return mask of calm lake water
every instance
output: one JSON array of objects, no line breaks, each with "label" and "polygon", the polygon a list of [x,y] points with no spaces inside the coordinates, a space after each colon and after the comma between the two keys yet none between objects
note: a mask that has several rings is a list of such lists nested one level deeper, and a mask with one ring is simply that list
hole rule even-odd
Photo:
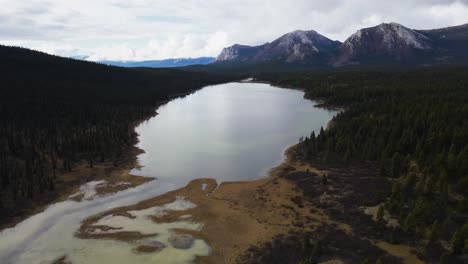
[{"label": "calm lake water", "polygon": [[138,157],[142,168],[131,170],[134,174],[158,178],[153,181],[132,189],[79,202],[69,200],[49,206],[45,211],[27,219],[13,228],[4,230],[0,235],[0,263],[48,263],[66,254],[73,263],[152,263],[156,262],[171,263],[183,263],[192,261],[197,254],[205,254],[207,246],[200,240],[194,250],[178,250],[170,247],[160,253],[150,254],[136,254],[129,243],[110,240],[84,240],[75,238],[74,233],[78,228],[81,221],[90,216],[112,208],[128,205],[159,195],[171,190],[182,187],[192,179],[204,177],[215,178],[218,182],[255,179],[266,175],[267,170],[279,164],[284,157],[283,152],[289,146],[298,142],[299,137],[309,135],[312,130],[319,131],[320,127],[325,126],[336,112],[314,107],[316,102],[303,99],[303,92],[296,90],[275,88],[267,84],[251,83],[230,83],[221,85],[209,86],[188,96],[174,100],[160,107],[157,116],[137,126],[140,141],[138,146],[146,152]]},{"label": "calm lake water", "polygon": [[317,131],[331,119],[335,112],[314,107],[315,102],[303,99],[303,92],[289,89],[278,89],[267,84],[255,83],[230,83],[207,87],[187,97],[175,100],[159,108],[158,116],[140,125],[137,130],[141,142],[137,145],[147,153],[139,156],[139,161],[143,168],[132,172],[139,175],[169,179],[176,179],[185,183],[191,179],[206,177],[225,181],[254,179],[264,175],[267,169],[279,164],[283,158],[283,151],[292,144],[297,143],[301,136],[309,135],[313,129]]}]

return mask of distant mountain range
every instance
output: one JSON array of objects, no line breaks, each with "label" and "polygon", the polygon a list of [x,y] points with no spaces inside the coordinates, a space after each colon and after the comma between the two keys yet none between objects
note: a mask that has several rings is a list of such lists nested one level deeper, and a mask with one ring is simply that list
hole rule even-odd
[{"label": "distant mountain range", "polygon": [[321,35],[314,31],[299,31],[299,30],[284,35],[272,42],[257,46],[236,45],[223,49],[222,53],[218,56],[216,62],[258,63],[260,62],[275,61],[283,61],[287,63],[294,63],[307,61],[317,63],[324,62],[323,60],[330,56],[333,51],[338,48],[341,43],[337,41],[333,41]]},{"label": "distant mountain range", "polygon": [[201,57],[199,58],[191,58],[169,59],[159,60],[137,61],[98,61],[98,63],[109,65],[124,67],[147,67],[151,68],[174,67],[180,67],[194,65],[205,65],[210,63],[216,60],[216,58],[210,57]]},{"label": "distant mountain range", "polygon": [[270,62],[289,64],[297,64],[327,67],[339,67],[353,65],[423,65],[446,64],[468,64],[468,24],[440,29],[426,30],[415,30],[396,23],[383,23],[373,27],[360,29],[343,43],[331,40],[314,31],[295,31],[284,35],[274,41],[258,46],[249,46],[236,44],[230,47],[224,48],[213,64],[252,64]]}]

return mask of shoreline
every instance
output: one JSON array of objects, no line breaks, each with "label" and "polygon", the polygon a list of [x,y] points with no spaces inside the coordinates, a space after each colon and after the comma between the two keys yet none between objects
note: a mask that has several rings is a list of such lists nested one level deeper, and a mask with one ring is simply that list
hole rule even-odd
[{"label": "shoreline", "polygon": [[[133,175],[129,173],[133,168],[138,167],[137,156],[145,151],[137,147],[139,140],[135,129],[141,124],[158,115],[158,109],[172,100],[189,95],[203,88],[192,90],[186,93],[178,94],[172,96],[168,94],[168,100],[165,100],[157,102],[153,113],[149,116],[135,121],[129,127],[129,133],[135,134],[134,142],[128,149],[123,151],[124,157],[117,168],[113,165],[113,161],[108,161],[101,163],[95,163],[93,168],[88,168],[87,162],[83,160],[76,162],[71,172],[62,172],[57,175],[57,180],[54,192],[45,197],[41,197],[37,200],[32,202],[34,204],[18,212],[13,216],[6,216],[4,220],[0,221],[0,232],[4,230],[15,226],[33,215],[43,212],[48,206],[68,199],[79,191],[80,187],[88,182],[92,181],[107,180],[111,185],[116,183],[116,179],[124,179],[132,183],[125,188],[121,187],[117,188],[101,188],[101,192],[97,194],[106,194],[135,187],[155,178]],[[291,87],[284,87],[264,81],[248,81],[245,83],[263,83],[283,89],[290,89],[304,91],[302,89]],[[117,174],[117,178],[112,176]],[[242,80],[237,82],[243,82]],[[324,108],[323,106],[318,106]]]},{"label": "shoreline", "polygon": [[[87,161],[81,160],[74,164],[71,172],[61,172],[57,174],[55,192],[48,195],[48,197],[42,197],[38,200],[34,201],[33,205],[18,212],[14,216],[8,217],[6,221],[2,220],[0,223],[0,233],[6,229],[13,228],[18,224],[32,216],[41,213],[46,210],[48,206],[70,199],[80,202],[83,197],[77,194],[80,192],[80,188],[86,184],[93,181],[106,181],[107,185],[96,187],[96,195],[104,195],[136,187],[144,183],[154,180],[155,178],[133,175],[129,172],[138,166],[138,156],[145,151],[137,147],[139,141],[136,131],[136,127],[146,121],[158,115],[157,111],[160,106],[166,104],[168,101],[161,101],[156,104],[153,114],[147,117],[136,120],[129,126],[129,132],[133,137],[132,145],[122,151],[123,157],[118,162],[118,166],[114,166],[115,160],[110,160],[100,163],[94,163],[92,168],[90,168]],[[122,182],[130,183],[122,185]]]},{"label": "shoreline", "polygon": [[316,107],[328,110],[337,111],[339,112],[346,111],[347,108],[339,105],[334,105],[325,103],[325,99],[324,98],[316,97],[311,97],[307,95],[306,90],[305,88],[301,88],[291,85],[274,83],[267,81],[257,80],[255,80],[241,81],[238,82],[245,83],[252,83],[267,84],[273,87],[278,87],[276,88],[295,90],[300,91],[304,93],[304,99],[307,100],[312,101],[316,101],[314,102],[318,103],[313,106]]},{"label": "shoreline", "polygon": [[150,216],[155,224],[160,223],[170,223],[178,220],[182,215],[190,215],[189,221],[202,224],[202,228],[198,230],[173,229],[177,234],[188,234],[207,243],[212,249],[210,256],[201,256],[196,258],[196,263],[233,263],[252,246],[271,241],[274,237],[287,234],[292,231],[311,231],[315,230],[324,224],[335,225],[347,234],[351,231],[350,227],[333,221],[319,209],[308,203],[300,204],[296,201],[300,194],[293,183],[284,178],[284,173],[296,170],[307,169],[322,173],[305,164],[295,162],[293,158],[295,144],[285,151],[285,158],[281,164],[269,170],[266,177],[251,181],[225,182],[218,184],[214,179],[197,179],[190,182],[184,187],[140,202],[134,205],[117,208],[96,215],[84,220],[76,236],[83,239],[112,239],[129,242],[131,246],[148,235],[128,230],[122,231],[115,230],[113,226],[102,226],[97,223],[103,219],[119,216],[128,217],[131,222],[133,212],[167,204],[182,196],[197,207],[181,211],[170,211],[163,217]]},{"label": "shoreline", "polygon": [[[139,140],[136,132],[136,128],[143,123],[158,115],[157,109],[174,99],[186,96],[203,88],[199,89],[192,90],[184,94],[168,95],[168,99],[156,102],[153,113],[150,116],[136,120],[129,125],[129,132],[133,137],[132,145],[122,151],[124,157],[119,160],[118,166],[114,166],[115,160],[111,160],[100,163],[97,162],[93,164],[93,168],[89,168],[87,161],[81,160],[75,163],[71,172],[58,172],[55,192],[49,194],[45,197],[41,197],[37,200],[31,201],[32,205],[19,211],[12,216],[6,216],[0,223],[0,232],[13,227],[32,216],[40,213],[46,210],[48,206],[70,199],[80,202],[83,197],[75,194],[79,193],[81,187],[89,182],[105,180],[107,184],[103,186],[97,186],[96,191],[97,195],[104,195],[113,193],[127,189],[136,187],[144,183],[154,180],[155,178],[129,174],[131,170],[139,167],[138,160],[138,156],[145,151],[137,147]],[[118,184],[120,183],[130,183],[128,184]]]},{"label": "shoreline", "polygon": [[[105,233],[118,229],[111,226],[99,226],[93,225],[106,216],[119,216],[133,219],[132,213],[127,212],[142,210],[171,203],[181,196],[194,203],[196,207],[181,211],[171,211],[166,217],[151,217],[154,223],[164,223],[181,220],[184,215],[190,215],[189,220],[202,225],[201,230],[173,229],[173,233],[189,235],[207,242],[211,249],[211,255],[196,257],[195,263],[235,263],[255,246],[260,246],[292,232],[319,232],[321,228],[332,227],[348,236],[354,236],[353,227],[346,223],[336,221],[323,209],[307,199],[302,191],[288,176],[295,172],[310,172],[320,176],[328,172],[327,168],[318,169],[307,163],[295,160],[294,155],[297,143],[284,150],[284,158],[279,165],[268,170],[264,177],[249,181],[215,183],[214,179],[195,179],[182,188],[145,200],[130,206],[121,207],[99,213],[84,220],[75,236],[84,239],[113,239],[132,243],[157,234],[143,234],[136,232],[120,231]],[[87,168],[86,163],[80,163],[71,174],[81,175],[86,174],[92,175],[70,188],[64,190],[59,199],[40,206],[34,211],[15,222],[13,226],[32,215],[43,211],[48,205],[68,199],[80,188],[81,184],[96,180],[107,180],[110,185],[126,180],[130,185],[96,189],[98,195],[102,195],[134,187],[154,179],[132,175],[128,172],[137,165],[137,156],[144,151],[137,147],[138,141],[136,136],[135,143],[125,153],[124,164],[116,168],[111,162],[96,164],[94,168]],[[397,256],[398,246],[393,247],[376,240],[375,244],[391,255]],[[157,105],[153,116],[135,122],[133,133],[138,125],[157,115],[157,108],[167,102]],[[408,259],[419,260],[408,249]],[[291,87],[287,88],[269,84],[280,88],[300,90]],[[102,170],[103,173],[96,173],[96,169]],[[66,255],[59,259],[66,260]],[[317,99],[304,98],[311,101]],[[95,233],[96,229],[103,232]]]},{"label": "shoreline", "polygon": [[[329,174],[327,168],[314,167],[307,163],[295,160],[296,144],[287,148],[283,162],[268,171],[266,177],[250,181],[226,182],[218,183],[213,179],[205,178],[192,180],[186,186],[132,205],[109,210],[84,220],[76,236],[83,239],[112,239],[127,242],[130,247],[137,247],[139,242],[149,237],[157,238],[158,234],[142,234],[137,231],[121,230],[112,226],[102,226],[97,222],[114,217],[123,217],[130,221],[134,218],[133,213],[140,211],[147,211],[154,207],[161,207],[182,198],[189,202],[193,203],[195,207],[182,210],[166,211],[163,216],[147,215],[155,225],[176,223],[183,221],[200,224],[201,228],[197,230],[179,228],[171,229],[168,231],[178,235],[186,235],[205,241],[211,249],[209,256],[198,256],[194,259],[195,263],[209,264],[214,263],[251,263],[245,260],[246,256],[254,257],[262,246],[296,233],[307,233],[322,236],[328,232],[334,233],[338,240],[362,243],[365,249],[377,254],[383,254],[388,259],[400,259],[401,263],[423,263],[415,252],[416,248],[403,244],[390,244],[383,240],[373,239],[361,235],[359,229],[345,221],[339,221],[323,207],[307,197],[301,188],[291,179],[291,175],[307,173],[321,178],[324,173]],[[336,203],[338,198],[325,194],[326,203]],[[331,260],[343,263],[339,257]],[[342,248],[343,251],[349,252],[353,249]],[[141,252],[137,254],[150,254],[147,252]]]},{"label": "shoreline", "polygon": [[125,157],[119,162],[118,166],[114,166],[113,161],[108,161],[101,163],[95,163],[91,169],[86,161],[81,161],[74,166],[71,172],[61,173],[57,175],[56,192],[49,195],[48,197],[37,200],[32,206],[19,212],[14,216],[8,218],[0,224],[0,232],[6,229],[15,227],[19,223],[36,214],[43,212],[50,205],[70,199],[78,202],[85,197],[80,192],[80,188],[89,182],[98,181],[103,182],[95,187],[96,195],[105,195],[113,193],[137,186],[155,179],[154,178],[139,176],[130,174],[131,169],[135,167],[137,163],[137,156],[144,152],[135,146],[131,146],[125,153]]}]

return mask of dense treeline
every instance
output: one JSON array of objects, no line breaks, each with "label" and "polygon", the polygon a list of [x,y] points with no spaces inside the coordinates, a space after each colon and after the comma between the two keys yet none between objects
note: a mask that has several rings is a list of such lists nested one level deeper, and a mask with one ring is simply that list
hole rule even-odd
[{"label": "dense treeline", "polygon": [[53,192],[55,187],[54,183],[58,174],[72,170],[75,163],[85,160],[91,166],[96,162],[118,160],[124,150],[135,143],[134,126],[137,122],[153,115],[156,105],[174,95],[187,93],[206,85],[230,80],[224,76],[197,73],[168,69],[127,69],[68,59],[20,48],[0,46],[2,84],[0,88],[0,211],[3,216],[12,214],[43,194]]},{"label": "dense treeline", "polygon": [[429,244],[443,240],[448,242],[453,254],[468,253],[468,69],[462,68],[430,69],[407,72],[371,72],[293,73],[273,76],[264,73],[258,77],[278,84],[305,88],[307,98],[321,98],[324,105],[342,107],[346,110],[337,115],[326,130],[322,129],[318,135],[314,133],[303,139],[299,145],[300,158],[307,160],[319,159],[334,162],[352,162],[353,159],[373,161],[380,163],[380,176],[391,178],[393,182],[392,195],[387,200],[385,208],[399,219],[401,229],[405,232],[424,239]]}]

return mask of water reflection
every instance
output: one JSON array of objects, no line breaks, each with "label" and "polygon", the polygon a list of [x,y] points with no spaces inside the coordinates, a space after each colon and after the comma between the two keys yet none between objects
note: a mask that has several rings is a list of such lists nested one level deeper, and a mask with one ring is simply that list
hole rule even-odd
[{"label": "water reflection", "polygon": [[169,102],[158,110],[159,115],[140,125],[136,130],[140,135],[139,147],[147,152],[138,157],[143,169],[131,171],[135,174],[159,178],[136,188],[123,191],[110,195],[77,202],[69,200],[49,206],[45,211],[27,219],[13,228],[7,229],[0,233],[0,258],[3,263],[48,263],[66,254],[75,263],[152,263],[156,262],[171,263],[183,263],[192,261],[196,255],[208,254],[203,241],[196,242],[192,250],[169,249],[153,254],[137,255],[128,243],[110,240],[77,239],[74,234],[83,219],[112,208],[128,205],[162,194],[170,190],[182,187],[192,179],[210,177],[223,181],[232,181],[254,179],[265,174],[265,170],[278,164],[283,158],[282,154],[285,148],[297,142],[300,136],[308,135],[312,130],[317,131],[331,119],[335,112],[313,107],[314,103],[303,99],[303,93],[296,90],[280,89],[264,84],[240,83],[230,83],[207,87],[189,96]]}]

